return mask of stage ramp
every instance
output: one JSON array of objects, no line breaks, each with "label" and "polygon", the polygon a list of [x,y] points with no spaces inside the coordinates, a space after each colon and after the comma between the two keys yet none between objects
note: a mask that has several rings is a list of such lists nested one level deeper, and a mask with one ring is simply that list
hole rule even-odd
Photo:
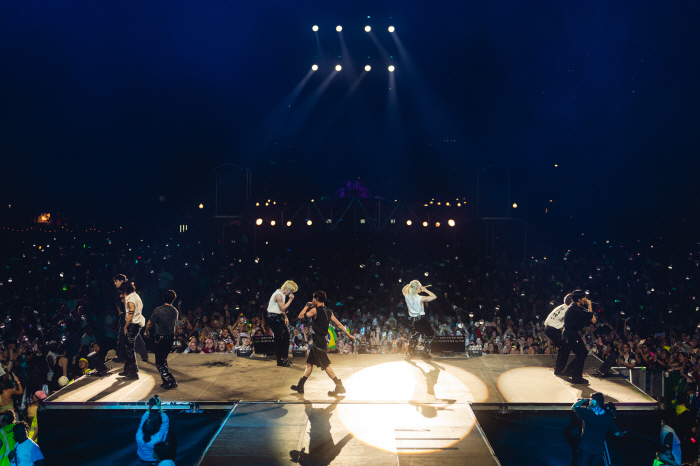
[{"label": "stage ramp", "polygon": [[483,433],[469,404],[452,402],[426,403],[321,403],[306,401],[293,403],[272,402],[262,403],[239,403],[233,408],[197,464],[198,466],[241,465],[287,465],[294,463],[305,465],[353,465],[362,464],[385,465],[438,464],[446,465],[459,464],[500,465]]}]

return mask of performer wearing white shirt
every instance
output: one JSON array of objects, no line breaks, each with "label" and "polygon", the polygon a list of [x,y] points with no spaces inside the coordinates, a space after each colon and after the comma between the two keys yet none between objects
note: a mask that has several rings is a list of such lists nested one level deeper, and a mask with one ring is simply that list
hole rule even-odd
[{"label": "performer wearing white shirt", "polygon": [[[418,280],[413,280],[403,288],[402,292],[405,298],[407,305],[409,317],[413,327],[413,332],[411,332],[409,346],[406,356],[406,360],[412,359],[414,355],[416,346],[420,335],[423,336],[424,343],[423,358],[430,359],[430,344],[435,335],[433,330],[425,315],[424,307],[424,303],[435,300],[437,296],[426,288],[422,286]],[[429,296],[422,296],[418,293],[427,293]]]},{"label": "performer wearing white shirt", "polygon": [[145,318],[142,313],[143,305],[141,299],[136,292],[133,282],[126,281],[121,284],[119,289],[124,299],[126,314],[125,326],[122,330],[126,336],[126,361],[123,372],[118,374],[127,379],[138,379],[138,368],[135,356],[135,340],[141,329],[146,323]]},{"label": "performer wearing white shirt", "polygon": [[[274,333],[276,353],[277,365],[286,367],[291,366],[292,362],[288,358],[290,336],[288,327],[289,323],[287,315],[287,310],[294,298],[294,293],[299,289],[295,282],[288,280],[283,284],[281,288],[275,291],[271,297],[269,303],[266,321]],[[287,295],[289,299],[285,302]]]},{"label": "performer wearing white shirt", "polygon": [[570,348],[566,340],[563,336],[565,315],[568,308],[571,303],[571,292],[564,299],[564,303],[551,311],[544,323],[545,333],[554,346],[558,348],[554,374],[558,376],[563,376],[570,352]]}]

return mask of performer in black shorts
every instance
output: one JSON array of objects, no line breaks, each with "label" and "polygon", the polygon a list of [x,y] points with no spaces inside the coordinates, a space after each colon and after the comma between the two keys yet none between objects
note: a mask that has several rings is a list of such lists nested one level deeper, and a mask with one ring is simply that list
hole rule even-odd
[{"label": "performer in black shorts", "polygon": [[298,384],[292,386],[291,389],[303,394],[304,392],[304,385],[313,370],[313,366],[317,366],[326,372],[331,379],[335,382],[336,386],[335,390],[327,392],[329,396],[334,396],[342,394],[346,391],[341,380],[337,378],[333,370],[330,366],[330,362],[327,354],[327,348],[328,344],[327,339],[329,325],[331,321],[339,328],[349,335],[349,339],[356,340],[336,318],[331,310],[325,307],[326,295],[324,291],[316,291],[313,295],[313,301],[306,305],[298,317],[300,320],[309,317],[313,317],[312,332],[312,341],[307,361],[306,369]]}]

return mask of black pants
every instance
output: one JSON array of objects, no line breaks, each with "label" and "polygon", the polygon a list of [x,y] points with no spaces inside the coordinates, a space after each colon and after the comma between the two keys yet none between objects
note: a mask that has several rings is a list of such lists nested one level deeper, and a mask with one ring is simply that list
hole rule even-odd
[{"label": "black pants", "polygon": [[124,372],[138,372],[138,367],[136,362],[134,344],[135,344],[135,340],[138,335],[141,328],[138,324],[131,324],[127,327],[127,331],[125,340],[125,354],[126,362],[124,368]]},{"label": "black pants", "polygon": [[558,329],[548,326],[545,329],[546,336],[551,339],[554,346],[558,348],[557,356],[555,366],[555,372],[559,373],[564,371],[571,350],[566,340],[563,336],[562,329]]},{"label": "black pants", "polygon": [[288,359],[290,338],[289,330],[285,322],[285,316],[282,314],[278,314],[268,313],[266,320],[274,334],[276,357],[277,361],[280,362]]},{"label": "black pants", "polygon": [[[126,337],[124,333],[125,320],[124,313],[119,316],[118,334],[117,332],[116,354],[119,359],[126,360]],[[144,342],[140,334],[138,334],[135,339],[135,352],[139,354],[144,359],[148,359],[148,353]]]},{"label": "black pants", "polygon": [[430,323],[425,315],[415,318],[411,318],[412,324],[412,331],[410,332],[409,349],[409,357],[412,357],[415,351],[415,347],[417,346],[419,338],[422,334],[424,343],[424,353],[430,353],[430,345],[435,334]]},{"label": "black pants", "polygon": [[564,337],[572,352],[575,354],[576,358],[574,362],[572,378],[581,378],[585,361],[588,351],[577,330],[565,330]]},{"label": "black pants", "polygon": [[603,455],[596,455],[580,449],[578,451],[578,466],[603,466],[604,460]]},{"label": "black pants", "polygon": [[174,334],[168,335],[155,335],[154,339],[155,345],[155,361],[156,367],[160,374],[164,384],[171,384],[175,382],[175,379],[169,369],[167,362],[167,357],[172,349],[174,338]]}]

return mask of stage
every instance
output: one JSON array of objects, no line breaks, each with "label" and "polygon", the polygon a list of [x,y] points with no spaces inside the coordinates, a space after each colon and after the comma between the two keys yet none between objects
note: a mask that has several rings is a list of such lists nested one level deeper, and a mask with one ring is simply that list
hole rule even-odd
[{"label": "stage", "polygon": [[603,393],[607,400],[615,402],[619,409],[656,409],[656,402],[622,377],[601,379],[586,375],[602,364],[597,358],[587,357],[584,373],[590,385],[573,385],[569,379],[554,376],[552,369],[555,357],[548,355],[486,355],[474,358],[455,357],[435,358],[429,361],[415,360],[409,363],[399,355],[330,355],[332,366],[338,376],[343,380],[348,392],[344,397],[333,398],[326,394],[334,385],[325,373],[315,368],[307,383],[305,395],[300,395],[288,388],[299,380],[305,368],[305,360],[297,357],[291,367],[278,367],[274,360],[210,354],[172,354],[169,358],[169,366],[179,384],[178,389],[167,391],[159,387],[161,380],[153,362],[139,362],[140,380],[125,380],[116,375],[121,366],[115,367],[107,377],[84,377],[48,398],[45,405],[50,409],[129,405],[146,401],[156,393],[166,402],[209,404],[230,408],[237,401],[257,402],[370,403],[439,403],[444,400],[471,404],[474,409],[536,409],[539,405],[551,409],[568,409],[578,398],[587,397],[598,391]]},{"label": "stage", "polygon": [[[366,461],[376,464],[402,464],[425,463],[464,464],[468,459],[476,464],[499,465],[498,459],[477,419],[479,411],[492,423],[493,416],[508,416],[508,412],[559,412],[559,420],[576,400],[599,390],[622,411],[654,412],[657,406],[655,401],[621,377],[602,379],[586,376],[591,385],[581,386],[553,375],[554,356],[490,355],[475,358],[447,357],[407,362],[399,355],[330,355],[332,366],[347,388],[347,394],[335,397],[327,396],[335,384],[316,367],[306,383],[304,395],[289,389],[300,379],[306,363],[299,357],[291,367],[278,367],[274,361],[261,358],[239,358],[234,355],[174,354],[169,359],[169,365],[179,384],[178,389],[167,391],[159,387],[161,381],[153,362],[140,364],[140,380],[126,381],[116,375],[117,366],[105,378],[84,377],[46,399],[46,408],[53,415],[74,413],[99,418],[109,410],[130,411],[135,416],[145,408],[146,400],[158,393],[170,413],[214,414],[215,430],[205,445],[200,442],[197,465],[250,464],[355,464]],[[600,366],[600,360],[588,358],[585,374]],[[59,431],[51,440],[58,445],[65,441]],[[559,437],[550,441],[560,443]]]}]

